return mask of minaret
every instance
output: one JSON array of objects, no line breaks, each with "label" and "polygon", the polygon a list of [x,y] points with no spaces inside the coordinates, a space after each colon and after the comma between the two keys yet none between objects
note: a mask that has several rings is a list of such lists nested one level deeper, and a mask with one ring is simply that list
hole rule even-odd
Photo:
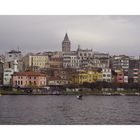
[{"label": "minaret", "polygon": [[70,52],[71,47],[71,43],[68,37],[67,33],[66,33],[63,41],[62,42],[62,52]]}]

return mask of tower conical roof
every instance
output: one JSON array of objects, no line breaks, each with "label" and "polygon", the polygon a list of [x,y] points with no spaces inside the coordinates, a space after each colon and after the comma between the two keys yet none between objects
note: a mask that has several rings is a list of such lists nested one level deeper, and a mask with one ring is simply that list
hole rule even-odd
[{"label": "tower conical roof", "polygon": [[67,34],[66,32],[64,39],[64,41],[69,41],[69,39]]}]

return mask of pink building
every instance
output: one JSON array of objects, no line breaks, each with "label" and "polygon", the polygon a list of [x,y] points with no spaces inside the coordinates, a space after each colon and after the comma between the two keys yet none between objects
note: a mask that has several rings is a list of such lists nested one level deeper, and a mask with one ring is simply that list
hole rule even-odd
[{"label": "pink building", "polygon": [[116,77],[116,82],[119,83],[124,83],[124,72],[120,70],[115,72],[117,73]]},{"label": "pink building", "polygon": [[12,83],[13,87],[20,86],[20,87],[35,86],[39,87],[46,86],[46,75],[44,74],[42,74],[38,72],[17,72],[13,74],[12,79]]}]

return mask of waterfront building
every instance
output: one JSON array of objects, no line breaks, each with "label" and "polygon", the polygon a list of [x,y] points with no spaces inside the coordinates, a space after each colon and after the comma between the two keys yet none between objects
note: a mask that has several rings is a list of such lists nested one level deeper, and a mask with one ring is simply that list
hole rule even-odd
[{"label": "waterfront building", "polygon": [[72,83],[75,84],[91,83],[93,82],[102,81],[102,73],[97,71],[91,70],[80,70],[82,71],[77,71],[74,75],[73,73],[72,79]]},{"label": "waterfront building", "polygon": [[65,85],[69,84],[69,81],[67,79],[63,79],[60,77],[49,77],[48,82],[49,87],[50,86],[54,86]]},{"label": "waterfront building", "polygon": [[19,86],[20,87],[41,87],[46,86],[46,75],[38,72],[17,72],[13,74],[12,77],[12,86],[15,87]]},{"label": "waterfront building", "polygon": [[62,52],[66,53],[64,52],[70,52],[71,50],[71,43],[68,37],[67,33],[66,33],[63,41],[62,42]]},{"label": "waterfront building", "polygon": [[116,74],[115,81],[117,83],[124,83],[124,73],[122,69],[118,70],[115,70]]},{"label": "waterfront building", "polygon": [[132,83],[140,83],[140,68],[132,68],[134,69],[129,69],[129,82]]},{"label": "waterfront building", "polygon": [[1,60],[0,63],[0,85],[4,84],[3,83],[3,75],[4,71],[3,64],[4,64]]},{"label": "waterfront building", "polygon": [[4,69],[3,78],[3,85],[7,85],[7,86],[11,85],[11,84],[12,80],[11,82],[12,78],[12,74],[14,73],[14,69],[10,68],[6,69]]},{"label": "waterfront building", "polygon": [[129,73],[128,71],[129,78],[129,82],[132,83],[132,82],[135,83],[140,83],[140,59],[133,59],[131,60],[130,60]]},{"label": "waterfront building", "polygon": [[64,80],[67,80],[70,85],[72,83],[71,78],[72,80],[72,76],[76,71],[76,69],[68,68],[64,68],[66,69],[63,68],[61,69],[55,69],[54,71],[54,75],[52,76],[57,77],[59,77]]},{"label": "waterfront building", "polygon": [[14,60],[13,64],[13,68],[4,68],[3,79],[3,84],[6,85],[11,85],[12,74],[15,72],[18,72],[18,64],[17,60]]},{"label": "waterfront building", "polygon": [[124,75],[124,83],[128,83],[128,76],[126,75]]},{"label": "waterfront building", "polygon": [[112,73],[110,68],[103,68],[102,71],[102,80],[108,82],[112,82]]}]

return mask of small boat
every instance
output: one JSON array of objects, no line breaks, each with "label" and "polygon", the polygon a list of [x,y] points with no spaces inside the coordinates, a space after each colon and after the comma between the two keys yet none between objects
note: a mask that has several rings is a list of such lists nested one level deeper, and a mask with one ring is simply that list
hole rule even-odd
[{"label": "small boat", "polygon": [[81,100],[82,99],[82,95],[78,95],[77,98],[77,99]]}]

